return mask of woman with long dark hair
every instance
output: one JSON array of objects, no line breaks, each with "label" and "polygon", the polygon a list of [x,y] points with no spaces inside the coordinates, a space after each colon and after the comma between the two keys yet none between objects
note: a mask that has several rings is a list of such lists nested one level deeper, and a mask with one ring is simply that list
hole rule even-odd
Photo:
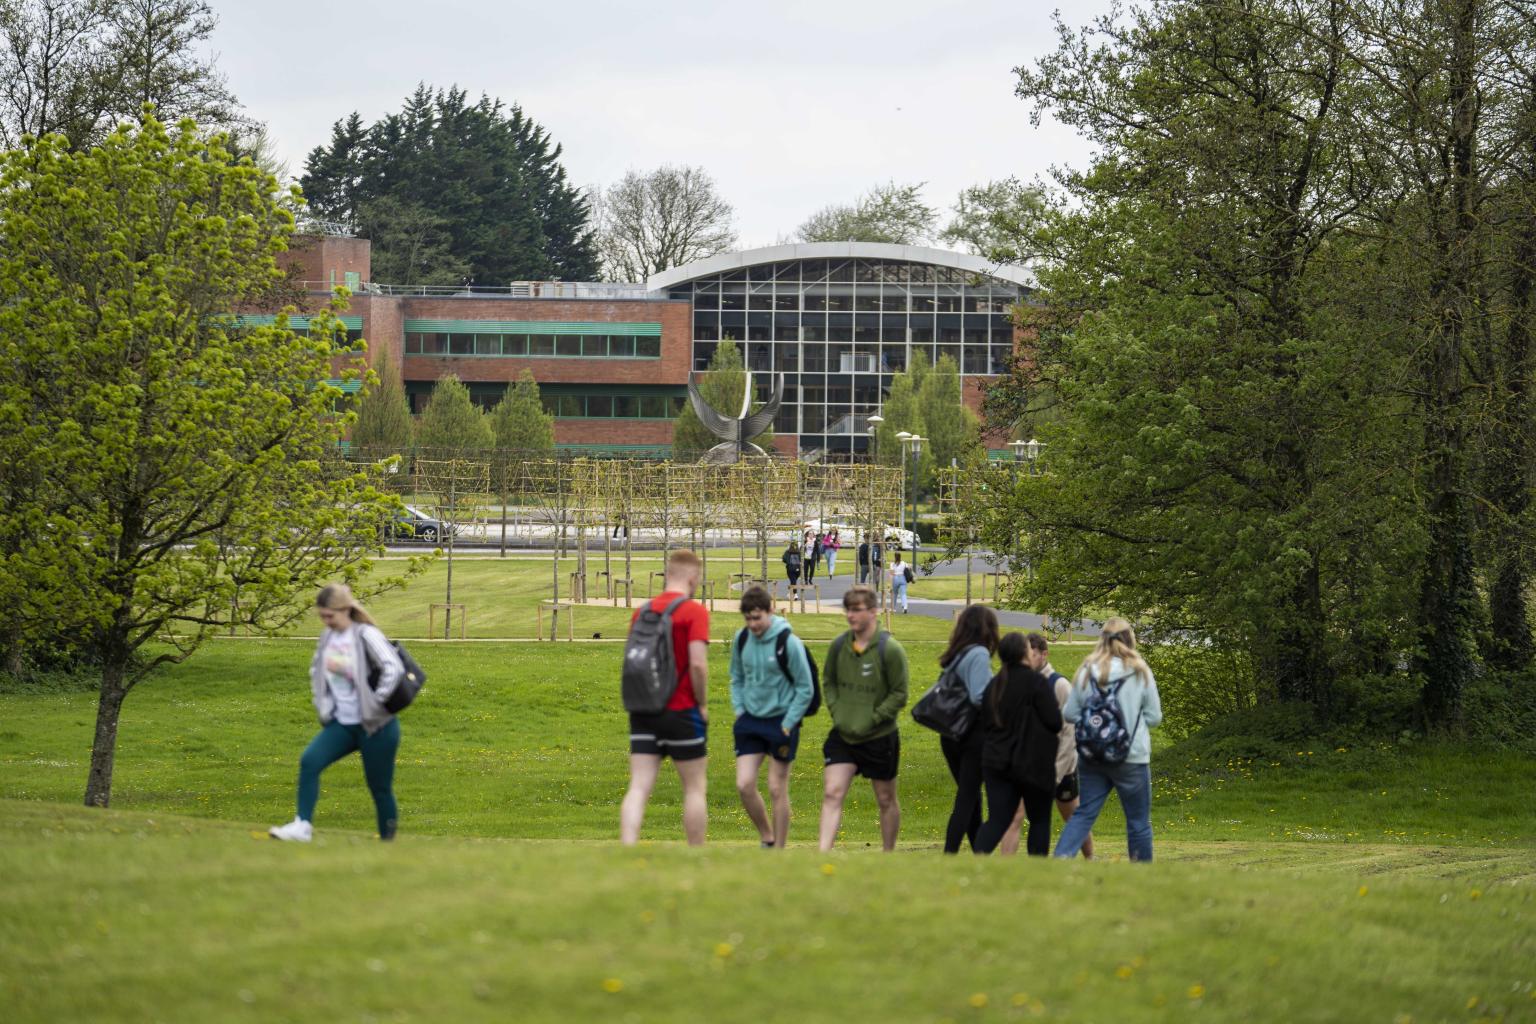
[{"label": "woman with long dark hair", "polygon": [[1026,845],[1028,855],[1043,856],[1049,854],[1051,810],[1058,736],[1064,724],[1051,682],[1027,663],[1028,643],[1023,635],[1014,631],[1001,639],[998,652],[1003,667],[990,682],[983,699],[978,729],[982,734],[982,771],[989,813],[974,846],[977,853],[992,853],[1005,833],[1022,798],[1028,825]]},{"label": "woman with long dark hair", "polygon": [[[995,613],[985,605],[973,604],[964,608],[956,619],[947,648],[938,658],[941,668],[956,675],[964,684],[973,705],[979,706],[992,675],[991,658],[999,643],[999,626]],[[946,832],[944,853],[958,853],[962,839],[969,840],[974,851],[982,822],[981,803],[982,774],[980,729],[974,727],[966,737],[957,740],[941,735],[941,749],[957,788]]]}]

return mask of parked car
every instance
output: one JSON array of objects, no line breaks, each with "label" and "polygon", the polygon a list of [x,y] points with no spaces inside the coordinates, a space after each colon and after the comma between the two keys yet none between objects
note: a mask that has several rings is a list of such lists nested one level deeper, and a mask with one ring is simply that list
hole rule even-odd
[{"label": "parked car", "polygon": [[429,543],[434,543],[444,537],[458,533],[453,524],[448,524],[412,506],[406,505],[391,522],[389,529],[391,537],[398,539],[419,540]]}]

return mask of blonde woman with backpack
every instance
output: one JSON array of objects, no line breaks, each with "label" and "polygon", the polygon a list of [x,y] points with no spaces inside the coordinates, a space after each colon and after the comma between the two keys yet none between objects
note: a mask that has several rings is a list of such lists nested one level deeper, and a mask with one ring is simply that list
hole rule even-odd
[{"label": "blonde woman with backpack", "polygon": [[1078,854],[1111,791],[1118,794],[1126,820],[1129,857],[1135,861],[1152,861],[1150,757],[1150,728],[1162,722],[1160,699],[1152,671],[1136,649],[1135,634],[1127,620],[1116,617],[1105,622],[1097,646],[1081,666],[1063,711],[1064,719],[1075,724],[1079,757],[1080,803],[1064,827],[1054,851],[1055,857],[1072,858]]}]

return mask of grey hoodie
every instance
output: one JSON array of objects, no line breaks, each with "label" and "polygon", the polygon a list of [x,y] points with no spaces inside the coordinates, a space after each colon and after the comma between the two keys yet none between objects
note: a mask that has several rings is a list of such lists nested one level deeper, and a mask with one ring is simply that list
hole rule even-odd
[{"label": "grey hoodie", "polygon": [[[353,623],[353,650],[352,664],[362,671],[363,677],[355,681],[363,727],[370,736],[387,724],[393,716],[383,705],[404,673],[402,663],[392,646],[377,627],[363,623]],[[321,634],[310,667],[313,703],[322,724],[327,724],[335,717],[336,703],[327,683],[323,660],[325,649],[334,631],[325,628]],[[377,692],[370,687],[366,678],[367,666],[370,660],[381,668]],[[366,658],[362,647],[366,643],[368,654]]]}]

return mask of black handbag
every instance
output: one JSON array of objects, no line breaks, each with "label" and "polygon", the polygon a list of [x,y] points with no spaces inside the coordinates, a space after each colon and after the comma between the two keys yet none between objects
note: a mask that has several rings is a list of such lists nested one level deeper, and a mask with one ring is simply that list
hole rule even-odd
[{"label": "black handbag", "polygon": [[[426,673],[401,644],[391,641],[386,638],[402,663],[403,672],[394,689],[384,703],[384,708],[392,714],[398,714],[412,703],[426,681]],[[367,668],[367,678],[370,689],[377,692],[382,668],[376,663],[364,640],[363,647]]]},{"label": "black handbag", "polygon": [[911,713],[915,722],[954,740],[964,740],[975,723],[977,708],[971,701],[966,685],[953,670],[953,665],[944,670],[936,682],[913,707]]}]

